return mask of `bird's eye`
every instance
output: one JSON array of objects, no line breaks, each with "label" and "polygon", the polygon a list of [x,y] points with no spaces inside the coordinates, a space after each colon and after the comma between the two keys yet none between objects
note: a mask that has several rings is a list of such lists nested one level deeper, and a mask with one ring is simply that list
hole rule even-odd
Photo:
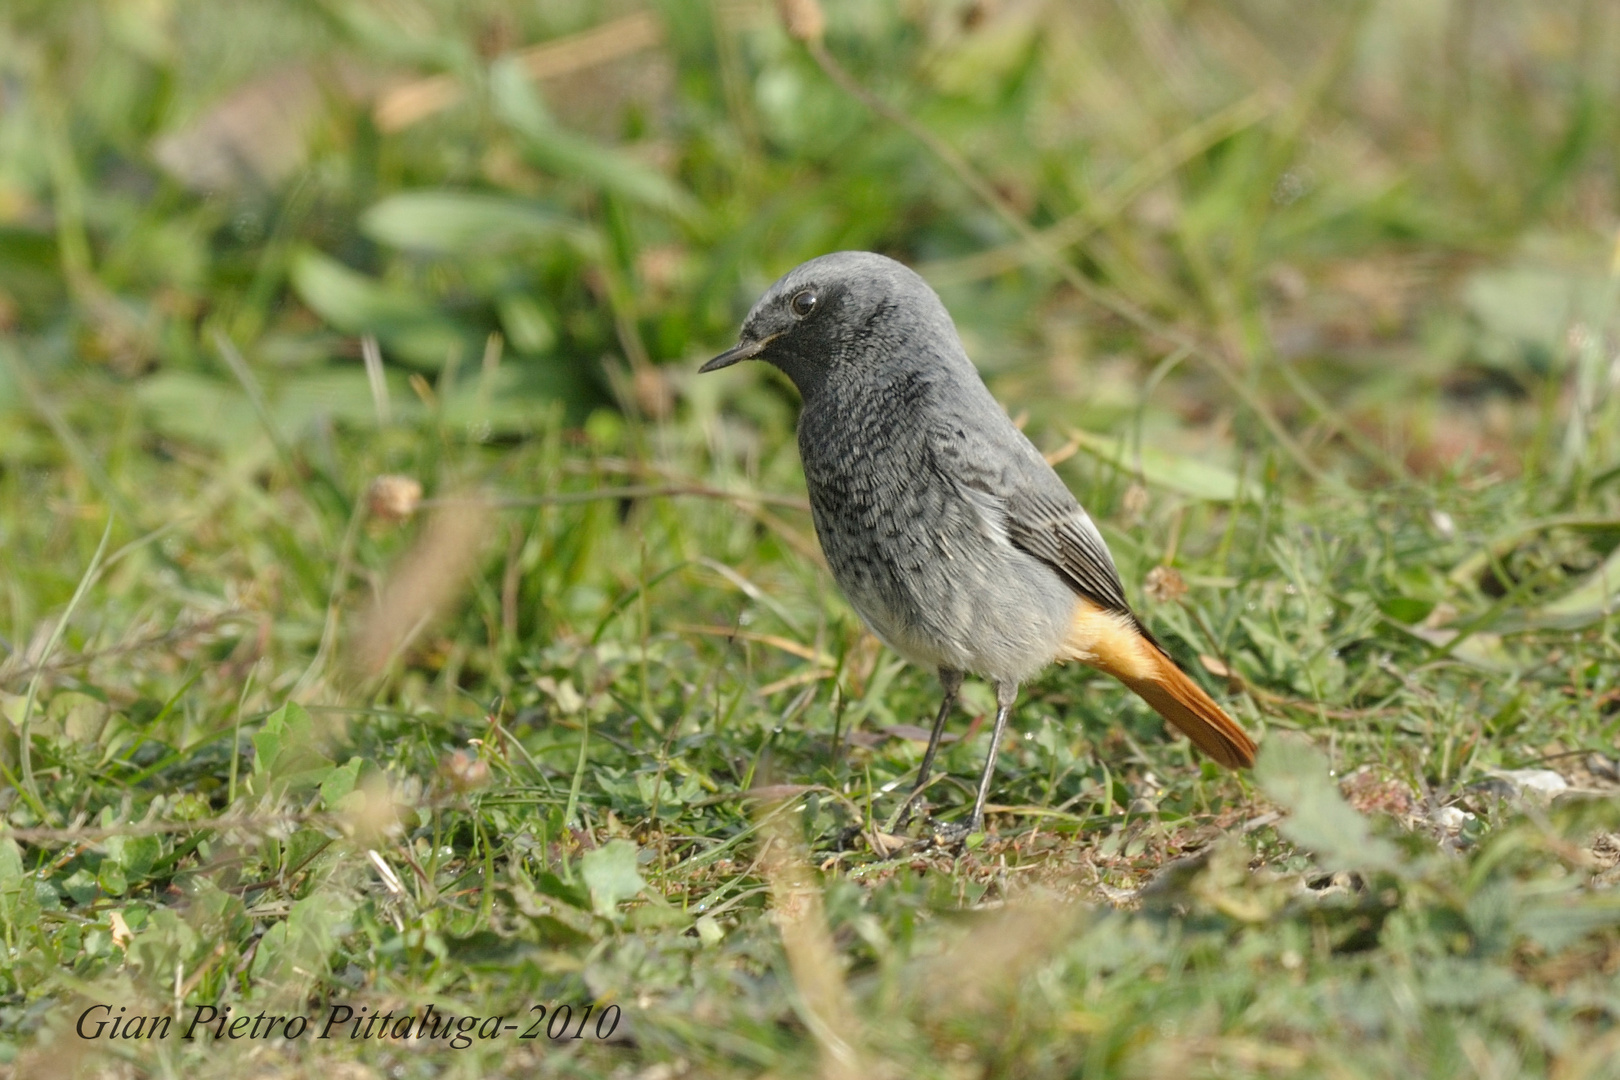
[{"label": "bird's eye", "polygon": [[813,310],[818,302],[818,297],[814,291],[806,289],[793,296],[790,302],[790,308],[794,315],[801,319],[807,317]]}]

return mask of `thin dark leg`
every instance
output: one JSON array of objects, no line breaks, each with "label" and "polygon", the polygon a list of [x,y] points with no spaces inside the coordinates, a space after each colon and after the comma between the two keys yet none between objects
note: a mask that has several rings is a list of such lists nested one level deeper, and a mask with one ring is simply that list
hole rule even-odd
[{"label": "thin dark leg", "polygon": [[915,803],[928,782],[936,753],[947,721],[955,706],[963,679],[963,672],[941,668],[938,673],[944,692],[944,697],[933,726],[925,755],[920,767],[918,777],[911,792],[892,820],[889,829],[895,828],[909,820]]},{"label": "thin dark leg", "polygon": [[969,823],[969,833],[982,830],[983,811],[993,773],[999,747],[1017,695],[1017,683],[1001,682],[996,684],[998,708],[986,762],[982,773],[972,816]]}]

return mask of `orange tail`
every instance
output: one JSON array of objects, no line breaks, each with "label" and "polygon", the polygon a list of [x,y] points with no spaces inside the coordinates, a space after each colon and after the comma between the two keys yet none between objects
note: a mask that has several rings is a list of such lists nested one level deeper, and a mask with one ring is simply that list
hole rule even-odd
[{"label": "orange tail", "polygon": [[1239,725],[1196,683],[1163,653],[1159,653],[1157,669],[1151,677],[1121,680],[1214,760],[1230,768],[1250,768],[1255,760],[1256,746]]},{"label": "orange tail", "polygon": [[1081,661],[1121,680],[1214,760],[1230,768],[1248,768],[1254,764],[1256,745],[1237,723],[1154,642],[1142,633],[1130,617],[1103,609],[1082,599],[1077,606],[1061,658]]}]

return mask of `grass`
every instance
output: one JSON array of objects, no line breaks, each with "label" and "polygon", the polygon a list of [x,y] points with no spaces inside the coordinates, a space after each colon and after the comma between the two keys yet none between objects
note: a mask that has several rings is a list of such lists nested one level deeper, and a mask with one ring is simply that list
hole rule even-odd
[{"label": "grass", "polygon": [[[1616,376],[1620,23],[1604,4],[826,5],[826,38],[789,34],[768,5],[290,2],[106,4],[72,0],[0,11],[0,1021],[0,1068],[19,1076],[1274,1076],[1618,1076],[1620,753],[1620,385]],[[1069,666],[1027,686],[999,763],[987,836],[958,851],[879,835],[918,762],[938,687],[866,636],[820,564],[792,440],[793,394],[757,367],[694,378],[765,284],[802,258],[845,246],[893,252],[936,282],[988,379],[1100,523],[1145,621],[1265,744],[1252,776],[1214,769],[1118,685]],[[992,695],[971,681],[929,798],[946,820],[969,807]],[[427,1010],[518,1025],[414,1042],[375,1031]],[[77,1037],[100,1019],[146,1017],[135,1039]],[[310,1017],[290,1040],[227,1019]]]}]

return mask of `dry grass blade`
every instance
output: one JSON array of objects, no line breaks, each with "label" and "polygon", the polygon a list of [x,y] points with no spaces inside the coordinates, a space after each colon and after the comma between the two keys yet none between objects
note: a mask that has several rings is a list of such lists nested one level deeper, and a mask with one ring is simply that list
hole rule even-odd
[{"label": "dry grass blade", "polygon": [[443,611],[460,593],[468,575],[474,568],[484,541],[489,534],[490,508],[486,500],[473,496],[452,500],[441,500],[417,542],[396,566],[374,606],[365,615],[351,645],[352,667],[365,676],[378,675],[421,629]]},{"label": "dry grass blade", "polygon": [[383,367],[379,342],[376,336],[368,333],[361,337],[362,358],[372,398],[378,427],[386,427],[391,421],[391,409]]},{"label": "dry grass blade", "polygon": [[[663,39],[663,27],[654,14],[644,11],[619,18],[595,28],[522,50],[516,56],[519,65],[530,78],[537,80],[560,77],[655,46]],[[455,105],[466,94],[459,79],[446,73],[408,83],[384,93],[372,113],[378,129],[385,132],[399,131]]]},{"label": "dry grass blade", "polygon": [[792,838],[785,815],[773,815],[774,806],[766,805],[758,813],[763,841],[760,858],[761,871],[768,884],[776,922],[797,992],[801,1016],[818,1046],[823,1080],[865,1080],[880,1075],[864,1057],[859,1046],[862,1027],[851,1000],[842,969],[841,954],[828,930],[820,888],[801,845]]},{"label": "dry grass blade", "polygon": [[698,634],[757,642],[825,667],[836,667],[837,660],[825,652],[781,636],[744,630],[726,626],[687,624],[678,624],[672,628],[677,632]]}]

